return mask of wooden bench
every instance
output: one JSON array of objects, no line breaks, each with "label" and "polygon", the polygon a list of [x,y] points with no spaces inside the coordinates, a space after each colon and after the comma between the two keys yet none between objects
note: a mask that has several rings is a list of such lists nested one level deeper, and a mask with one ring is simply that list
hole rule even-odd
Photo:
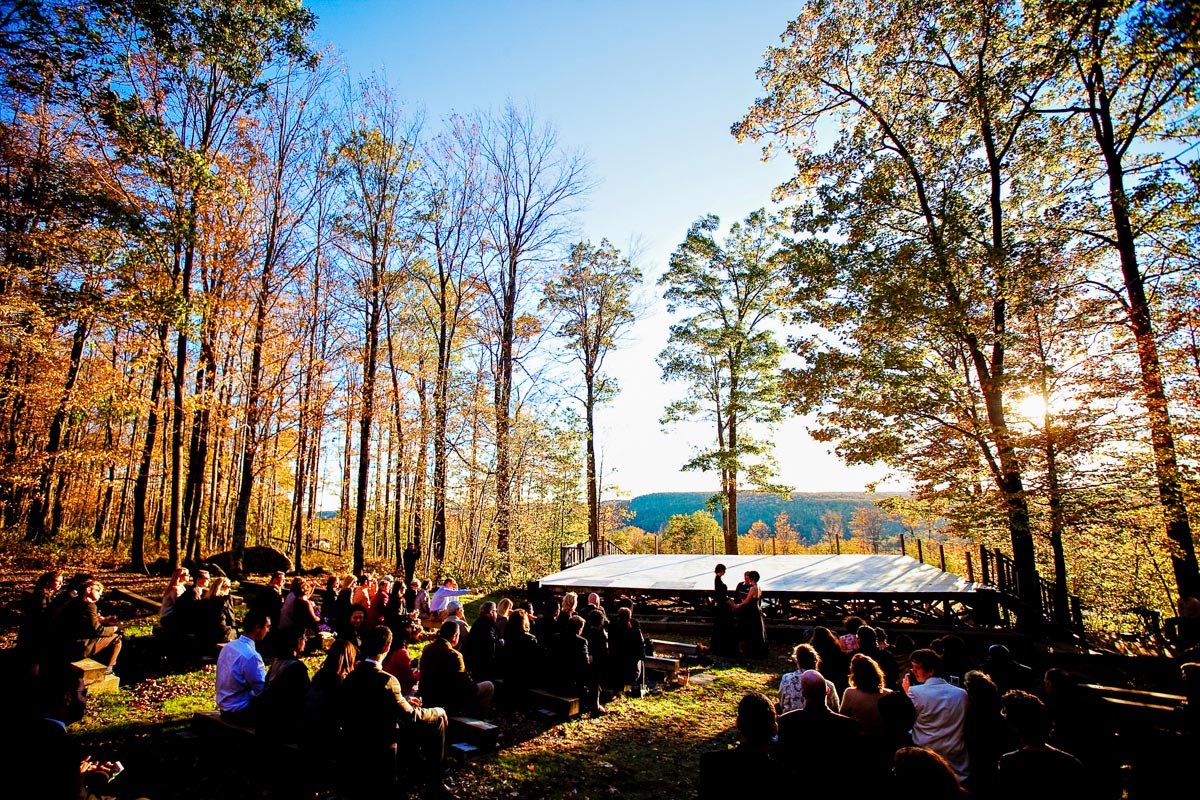
[{"label": "wooden bench", "polygon": [[680,667],[680,660],[677,658],[658,656],[646,656],[643,662],[645,672],[648,674],[652,672],[662,674],[664,681],[672,680],[676,680]]},{"label": "wooden bench", "polygon": [[1094,684],[1082,684],[1081,688],[1093,694],[1119,730],[1158,728],[1175,731],[1182,723],[1181,708],[1187,698],[1179,695]]},{"label": "wooden bench", "polygon": [[199,735],[214,735],[222,737],[231,737],[235,739],[253,740],[258,734],[254,728],[237,724],[225,718],[216,710],[194,712],[191,723],[192,730]]},{"label": "wooden bench", "polygon": [[121,599],[143,608],[144,610],[151,611],[157,614],[161,608],[161,602],[121,587],[114,587],[108,590],[109,596],[115,599]]},{"label": "wooden bench", "polygon": [[198,737],[205,738],[223,739],[239,746],[250,746],[268,751],[298,754],[300,749],[298,744],[284,742],[261,736],[254,727],[237,724],[222,716],[218,710],[194,712],[191,723],[191,729]]},{"label": "wooden bench", "polygon": [[549,712],[549,718],[572,718],[580,715],[580,698],[559,695],[540,689],[529,689],[528,694],[529,699],[539,711]]},{"label": "wooden bench", "polygon": [[478,719],[462,716],[449,717],[447,732],[448,739],[455,743],[466,743],[478,750],[493,750],[497,748],[499,739],[500,729],[497,725]]},{"label": "wooden bench", "polygon": [[656,656],[662,656],[678,658],[691,657],[697,657],[702,654],[704,649],[703,645],[691,643],[652,639],[650,640],[651,652]]}]

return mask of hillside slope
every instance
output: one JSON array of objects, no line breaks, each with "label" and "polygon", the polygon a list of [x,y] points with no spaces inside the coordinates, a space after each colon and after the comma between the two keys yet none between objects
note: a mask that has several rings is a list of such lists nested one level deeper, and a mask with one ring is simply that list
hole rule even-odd
[{"label": "hillside slope", "polygon": [[[859,492],[829,493],[793,493],[790,501],[775,494],[747,492],[738,494],[738,522],[739,534],[745,534],[755,522],[760,520],[772,528],[779,513],[786,510],[790,525],[809,543],[817,541],[823,536],[822,515],[831,510],[841,514],[847,525],[856,510],[873,505],[875,500],[889,495],[885,493],[870,494]],[[664,527],[672,515],[693,513],[704,509],[706,503],[712,495],[700,492],[672,492],[642,495],[623,503],[634,515],[629,524],[650,532],[658,532]],[[898,523],[888,520],[885,524],[885,534],[892,537],[904,531]]]}]

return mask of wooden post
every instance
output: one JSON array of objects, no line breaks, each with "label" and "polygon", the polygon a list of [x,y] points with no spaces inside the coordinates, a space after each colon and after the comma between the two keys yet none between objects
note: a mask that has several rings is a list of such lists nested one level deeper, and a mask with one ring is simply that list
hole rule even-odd
[{"label": "wooden post", "polygon": [[835,534],[835,544],[836,554],[840,556],[840,534]]},{"label": "wooden post", "polygon": [[899,536],[899,542],[901,553],[901,555],[907,555],[906,551],[905,540],[905,536],[902,532]]},{"label": "wooden post", "polygon": [[772,556],[777,555],[776,550],[776,535],[772,532]]},{"label": "wooden post", "polygon": [[980,546],[981,578],[982,583],[986,585],[990,583],[988,556],[985,546],[981,544]]},{"label": "wooden post", "polygon": [[940,558],[940,567],[943,572],[946,572],[946,567],[945,548],[944,544],[939,544]]},{"label": "wooden post", "polygon": [[972,555],[970,550],[965,550],[966,560],[966,564],[969,582],[973,583],[975,582],[973,565],[972,560]]},{"label": "wooden post", "polygon": [[923,564],[923,547],[922,540],[918,539],[917,542],[917,547],[918,561]]}]

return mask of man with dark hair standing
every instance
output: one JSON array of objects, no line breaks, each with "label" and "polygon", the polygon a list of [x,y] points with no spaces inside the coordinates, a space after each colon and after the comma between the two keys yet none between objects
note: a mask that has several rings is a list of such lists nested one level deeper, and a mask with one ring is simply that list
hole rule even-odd
[{"label": "man with dark hair standing", "polygon": [[419,553],[414,542],[410,541],[407,546],[402,555],[402,563],[404,571],[404,582],[406,586],[410,585],[414,579],[416,564],[419,558]]},{"label": "man with dark hair standing", "polygon": [[258,710],[256,700],[262,693],[266,680],[266,668],[259,648],[271,629],[271,622],[264,609],[256,608],[248,611],[243,623],[241,636],[223,647],[217,661],[216,682],[216,700],[221,716],[238,725],[255,726]]},{"label": "man with dark hair standing", "polygon": [[949,683],[941,677],[943,659],[931,649],[917,649],[910,654],[910,671],[902,679],[902,687],[911,699],[916,712],[916,720],[912,727],[913,745],[935,751],[947,761],[961,782],[967,779],[969,762],[965,739],[965,724],[968,701],[966,690]]},{"label": "man with dark hair standing", "polygon": [[778,728],[774,705],[763,694],[755,692],[745,695],[738,704],[736,724],[740,742],[736,748],[703,754],[700,760],[699,800],[724,800],[744,794],[748,784],[764,787],[775,787],[782,784],[777,763],[770,754],[773,740]]},{"label": "man with dark hair standing", "polygon": [[380,665],[391,647],[392,633],[386,626],[377,626],[363,634],[362,661],[346,678],[342,686],[342,708],[346,716],[347,729],[355,732],[358,769],[356,795],[364,797],[385,796],[396,784],[398,739],[412,740],[421,753],[421,770],[415,781],[425,783],[433,794],[448,792],[441,780],[447,718],[442,708],[422,708],[419,699],[404,697],[397,678],[382,670]]}]

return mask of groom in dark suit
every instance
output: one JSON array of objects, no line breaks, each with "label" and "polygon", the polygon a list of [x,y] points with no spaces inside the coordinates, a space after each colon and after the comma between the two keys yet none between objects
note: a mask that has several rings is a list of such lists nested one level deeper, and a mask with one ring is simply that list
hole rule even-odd
[{"label": "groom in dark suit", "polygon": [[444,757],[447,716],[442,708],[421,708],[419,700],[406,698],[397,679],[381,669],[381,663],[391,647],[392,631],[384,625],[365,631],[362,637],[364,660],[346,678],[342,687],[342,709],[345,715],[344,730],[353,732],[360,770],[357,782],[357,795],[368,797],[391,789],[396,785],[397,768],[410,758],[417,757],[419,766],[409,774],[415,783],[425,783],[434,794],[448,791],[440,782]]}]

